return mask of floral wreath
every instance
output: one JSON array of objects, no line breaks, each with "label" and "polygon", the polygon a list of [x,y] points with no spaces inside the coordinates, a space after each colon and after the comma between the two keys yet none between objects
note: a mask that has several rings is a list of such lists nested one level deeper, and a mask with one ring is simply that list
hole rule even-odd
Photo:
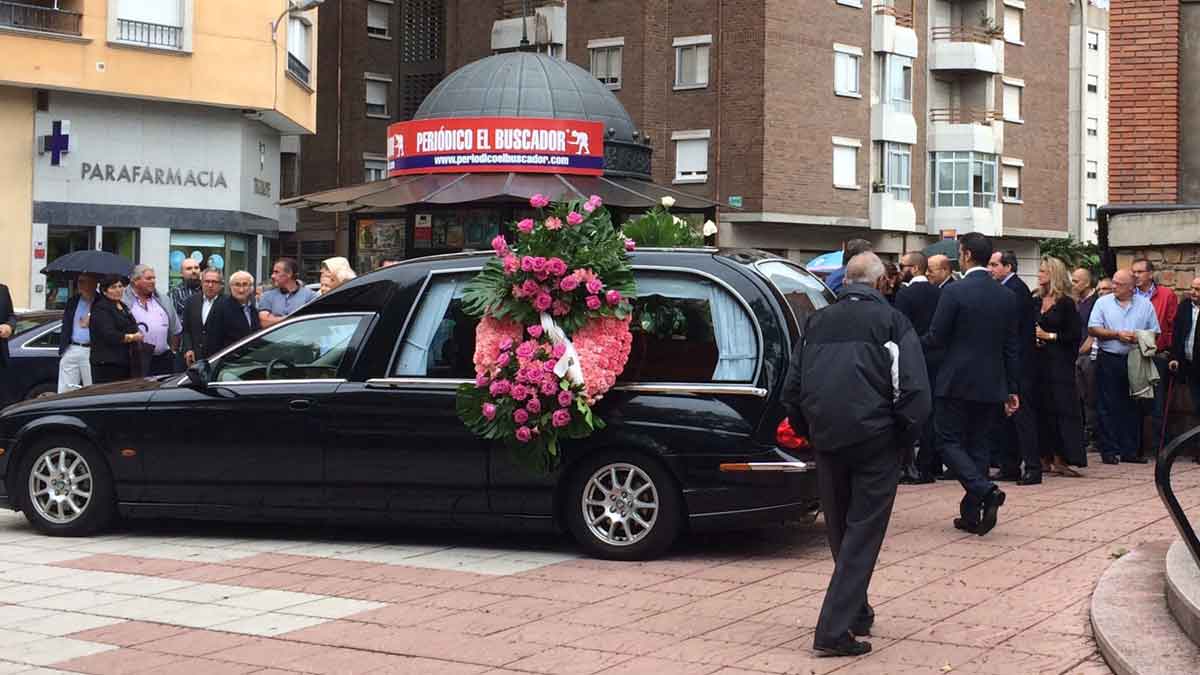
[{"label": "floral wreath", "polygon": [[615,228],[599,197],[553,205],[540,193],[529,200],[542,218],[525,218],[516,224],[516,241],[510,245],[502,234],[491,241],[496,255],[464,289],[463,311],[479,318],[474,357],[476,381],[458,388],[457,413],[470,430],[484,439],[502,440],[514,452],[519,463],[546,473],[558,465],[561,439],[583,439],[605,426],[591,408],[614,384],[628,360],[632,338],[629,327],[635,284],[627,255],[636,245]]}]

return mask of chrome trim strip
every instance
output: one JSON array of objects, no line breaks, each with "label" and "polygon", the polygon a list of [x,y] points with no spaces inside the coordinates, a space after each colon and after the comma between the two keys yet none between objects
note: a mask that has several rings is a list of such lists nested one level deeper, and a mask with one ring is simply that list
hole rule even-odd
[{"label": "chrome trim strip", "polygon": [[667,383],[631,383],[614,385],[613,390],[640,393],[688,394],[705,395],[743,395],[764,398],[768,395],[767,389],[745,384],[720,384],[686,383],[673,384]]},{"label": "chrome trim strip", "polygon": [[278,385],[285,384],[343,384],[348,381],[343,378],[332,378],[328,379],[307,379],[251,380],[213,381],[208,384],[209,387],[246,386]]},{"label": "chrome trim strip", "polygon": [[[729,463],[740,468],[725,468],[722,464],[722,472],[760,472],[764,471],[793,473],[814,471],[816,467],[815,463],[806,462],[799,460],[793,461]],[[739,466],[745,466],[744,469]]]},{"label": "chrome trim strip", "polygon": [[449,378],[396,377],[392,378],[369,378],[365,383],[368,387],[381,388],[390,388],[409,387],[431,389],[456,389],[463,384],[472,383],[474,380]]},{"label": "chrome trim strip", "polygon": [[58,347],[30,347],[29,344],[56,330],[61,330],[62,326],[62,321],[52,322],[52,325],[33,336],[25,339],[19,349],[33,351],[58,351]]}]

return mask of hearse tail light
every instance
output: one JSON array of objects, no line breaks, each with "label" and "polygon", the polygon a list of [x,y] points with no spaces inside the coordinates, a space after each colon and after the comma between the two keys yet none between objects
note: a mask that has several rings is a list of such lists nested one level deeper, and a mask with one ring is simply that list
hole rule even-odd
[{"label": "hearse tail light", "polygon": [[786,449],[797,450],[802,450],[812,448],[806,436],[798,435],[792,427],[789,420],[785,417],[780,423],[777,428],[776,435],[776,441],[779,446]]}]

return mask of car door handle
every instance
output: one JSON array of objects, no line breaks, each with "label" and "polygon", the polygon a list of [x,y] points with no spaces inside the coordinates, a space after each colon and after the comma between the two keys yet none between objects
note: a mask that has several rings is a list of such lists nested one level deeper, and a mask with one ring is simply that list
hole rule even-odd
[{"label": "car door handle", "polygon": [[306,399],[297,399],[289,402],[288,406],[290,411],[305,411],[311,409],[313,406],[313,401]]}]

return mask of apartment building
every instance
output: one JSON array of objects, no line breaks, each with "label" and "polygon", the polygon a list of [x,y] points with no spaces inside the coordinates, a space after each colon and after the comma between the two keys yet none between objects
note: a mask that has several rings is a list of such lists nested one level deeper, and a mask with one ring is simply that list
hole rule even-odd
[{"label": "apartment building", "polygon": [[[381,174],[386,120],[406,119],[441,76],[471,60],[522,46],[560,56],[589,69],[615,93],[653,149],[653,179],[721,203],[719,244],[765,248],[802,260],[839,247],[845,238],[867,237],[889,255],[919,248],[941,236],[976,231],[996,236],[1027,259],[1036,257],[1036,240],[1068,234],[1068,50],[1070,7],[1068,3],[1009,0],[600,0],[567,3],[530,0],[530,16],[522,22],[520,0],[345,0],[320,10],[326,48],[321,67],[340,71],[345,94],[321,100],[321,133],[302,144],[301,192],[352,184]],[[347,250],[353,214],[325,214],[301,213],[294,251],[314,261],[327,252]],[[338,121],[340,133],[328,135],[326,119]]]},{"label": "apartment building", "polygon": [[316,14],[302,9],[313,2],[209,0],[0,0],[0,204],[0,269],[18,307],[61,307],[71,289],[39,273],[55,257],[80,249],[104,249],[156,267],[160,289],[167,289],[184,258],[190,256],[226,271],[249,270],[261,279],[262,262],[280,231],[280,147],[316,130]]},{"label": "apartment building", "polygon": [[1107,0],[1075,0],[1072,4],[1069,47],[1070,57],[1069,97],[1070,103],[1070,154],[1068,222],[1071,235],[1081,241],[1096,242],[1097,209],[1108,202],[1108,141],[1109,119],[1108,112],[1109,90],[1109,21]]}]

